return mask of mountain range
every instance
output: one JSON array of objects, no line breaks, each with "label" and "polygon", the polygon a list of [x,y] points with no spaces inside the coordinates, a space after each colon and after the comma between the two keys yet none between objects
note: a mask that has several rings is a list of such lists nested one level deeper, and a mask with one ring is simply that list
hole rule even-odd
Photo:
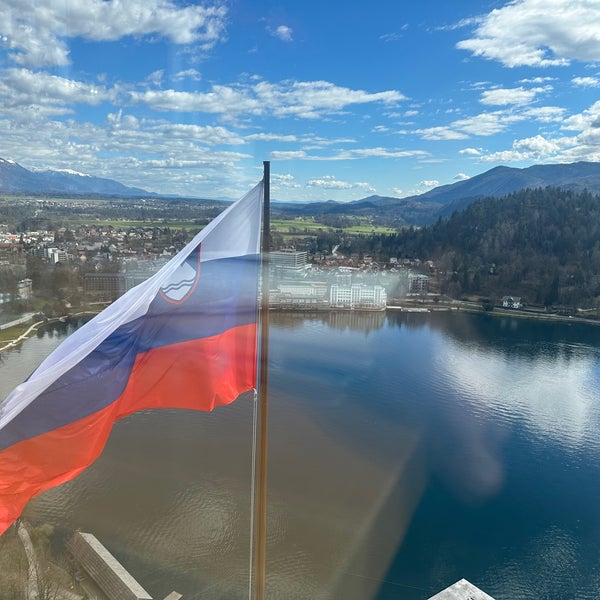
[{"label": "mountain range", "polygon": [[112,179],[96,177],[69,170],[55,170],[33,171],[27,169],[13,161],[0,158],[0,193],[11,194],[86,194],[114,196],[150,196],[155,195],[145,190],[126,186]]},{"label": "mountain range", "polygon": [[350,203],[329,202],[277,205],[277,210],[290,214],[316,215],[321,214],[333,215],[384,216],[389,219],[395,219],[398,225],[404,224],[423,225],[434,222],[440,217],[450,216],[455,211],[463,209],[476,200],[483,198],[500,198],[521,190],[553,187],[578,192],[586,190],[593,194],[600,194],[600,163],[592,162],[577,162],[569,164],[536,165],[522,169],[503,166],[499,166],[463,181],[437,187],[425,193],[400,199],[391,197],[372,196]]},{"label": "mountain range", "polygon": [[[273,211],[294,215],[349,215],[381,217],[397,225],[424,225],[434,222],[440,217],[447,217],[457,210],[462,210],[474,201],[483,198],[500,198],[523,189],[545,188],[549,186],[578,192],[586,190],[594,194],[600,194],[600,162],[577,162],[569,164],[536,165],[522,169],[503,166],[499,166],[463,181],[437,187],[423,194],[402,198],[372,196],[351,202],[273,202]],[[127,197],[156,195],[139,188],[129,187],[111,179],[95,177],[67,170],[30,171],[13,161],[0,158],[0,193],[11,194],[89,194]]]}]

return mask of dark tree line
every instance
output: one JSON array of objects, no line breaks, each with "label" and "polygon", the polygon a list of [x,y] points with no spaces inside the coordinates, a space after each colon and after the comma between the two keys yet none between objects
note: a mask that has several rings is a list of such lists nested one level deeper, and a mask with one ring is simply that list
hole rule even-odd
[{"label": "dark tree line", "polygon": [[376,235],[354,240],[339,250],[350,252],[368,252],[382,257],[416,258],[435,261],[440,271],[442,290],[454,296],[475,293],[491,296],[510,294],[521,296],[528,302],[550,305],[595,306],[600,293],[600,198],[587,192],[576,193],[555,188],[522,190],[501,199],[486,199],[475,202],[463,211],[454,213],[450,218],[421,229],[410,228],[393,235]]}]

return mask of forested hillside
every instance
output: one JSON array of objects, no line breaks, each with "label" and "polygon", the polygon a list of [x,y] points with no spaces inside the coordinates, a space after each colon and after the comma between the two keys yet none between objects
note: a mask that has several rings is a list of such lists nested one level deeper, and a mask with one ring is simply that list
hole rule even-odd
[{"label": "forested hillside", "polygon": [[474,293],[495,298],[506,294],[522,296],[526,302],[549,305],[594,306],[600,293],[600,197],[585,192],[578,193],[551,188],[518,191],[500,200],[490,199],[477,201],[464,210],[423,229],[409,229],[397,234],[360,240],[362,247],[358,249],[356,240],[344,250],[370,252],[386,256],[409,257],[435,261],[440,273],[441,290],[455,297]]}]

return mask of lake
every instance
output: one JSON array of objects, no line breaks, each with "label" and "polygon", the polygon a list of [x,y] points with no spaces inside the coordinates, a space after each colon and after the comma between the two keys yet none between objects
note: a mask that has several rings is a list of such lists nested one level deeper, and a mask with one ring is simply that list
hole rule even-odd
[{"label": "lake", "polygon": [[[271,314],[268,561],[267,588],[268,598],[360,598],[424,600],[463,576],[497,599],[591,600],[600,597],[600,329],[573,323],[550,323],[456,313],[388,313]],[[140,412],[116,424],[103,456],[80,477],[30,502],[25,518],[55,524],[58,540],[78,529],[94,533],[154,597],[161,598],[175,588],[188,600],[246,598],[249,573],[253,394],[211,413],[169,410]],[[73,327],[59,324],[4,356],[0,364],[0,397],[5,397]]]}]

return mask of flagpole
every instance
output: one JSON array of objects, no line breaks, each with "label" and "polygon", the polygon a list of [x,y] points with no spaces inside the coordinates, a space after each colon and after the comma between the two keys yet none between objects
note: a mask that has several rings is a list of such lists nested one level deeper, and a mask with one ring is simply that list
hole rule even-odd
[{"label": "flagpole", "polygon": [[270,249],[270,161],[264,161],[263,194],[263,225],[261,249],[262,263],[261,316],[260,360],[259,365],[259,412],[258,435],[256,521],[255,556],[255,600],[265,600],[266,566],[267,490],[267,449],[268,427],[268,371],[269,327],[269,269],[268,260]]}]

